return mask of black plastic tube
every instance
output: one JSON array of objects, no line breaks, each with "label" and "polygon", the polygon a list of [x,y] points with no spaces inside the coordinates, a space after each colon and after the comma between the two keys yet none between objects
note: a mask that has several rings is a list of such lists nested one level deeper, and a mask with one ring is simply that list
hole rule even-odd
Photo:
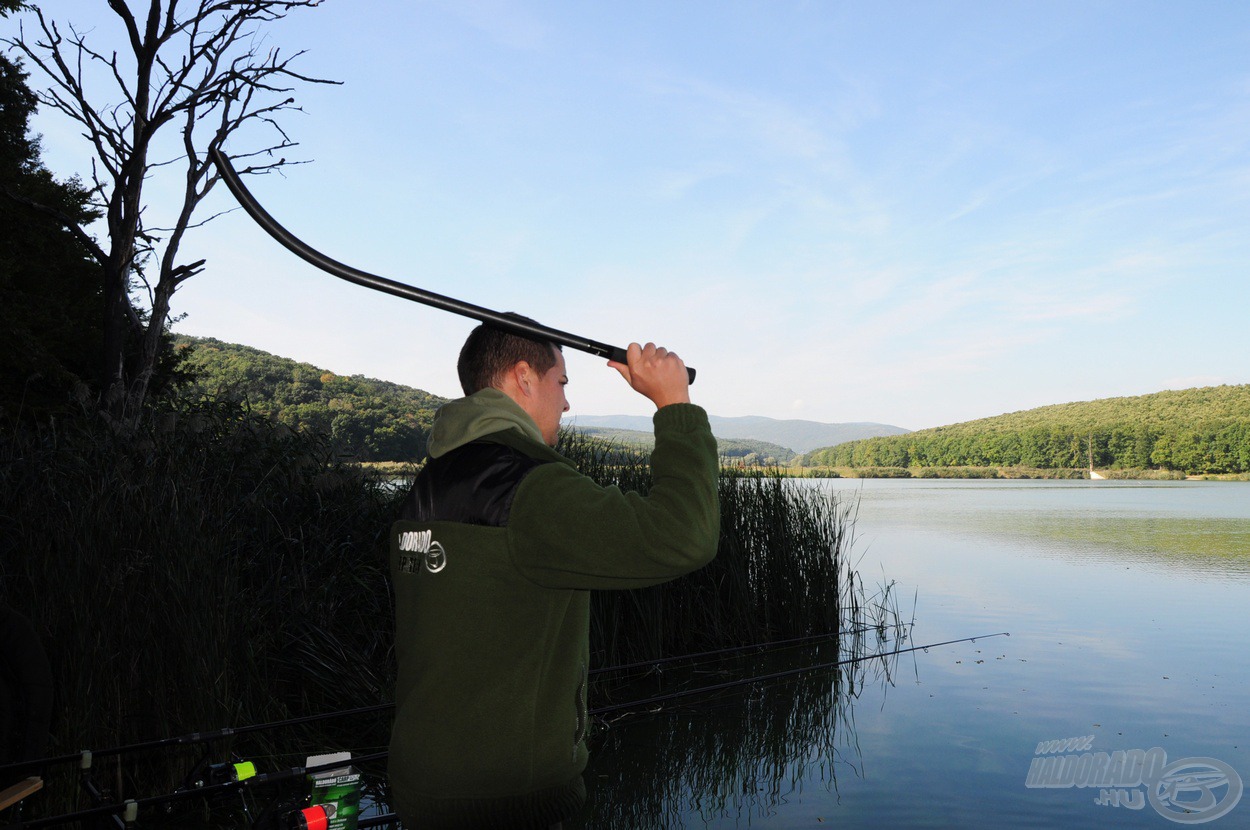
[{"label": "black plastic tube", "polygon": [[[314,266],[349,282],[484,322],[526,336],[547,340],[623,364],[627,362],[624,349],[528,321],[363,271],[335,260],[308,246],[280,224],[265,210],[248,190],[226,156],[217,147],[209,149],[209,155],[228,188],[245,211],[268,233],[283,246]],[[687,367],[690,383],[695,382],[695,369]]]}]

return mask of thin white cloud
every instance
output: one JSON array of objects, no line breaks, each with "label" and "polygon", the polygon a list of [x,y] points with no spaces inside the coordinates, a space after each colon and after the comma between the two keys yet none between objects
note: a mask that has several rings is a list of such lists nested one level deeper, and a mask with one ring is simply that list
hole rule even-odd
[{"label": "thin white cloud", "polygon": [[650,189],[655,198],[665,201],[679,201],[691,195],[692,191],[705,184],[732,172],[731,168],[722,162],[700,164],[686,169],[663,170],[650,177]]},{"label": "thin white cloud", "polygon": [[513,49],[527,51],[540,49],[546,44],[551,29],[543,22],[524,4],[510,0],[451,0],[440,4],[444,9],[487,35],[498,44]]}]

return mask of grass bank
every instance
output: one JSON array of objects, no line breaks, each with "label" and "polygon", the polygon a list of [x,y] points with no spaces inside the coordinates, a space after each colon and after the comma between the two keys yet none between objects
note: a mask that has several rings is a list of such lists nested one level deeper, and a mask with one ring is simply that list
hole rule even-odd
[{"label": "grass bank", "polygon": [[1207,473],[1207,474],[1186,475],[1186,480],[1212,481],[1250,481],[1250,473],[1237,473],[1217,474]]},{"label": "grass bank", "polygon": [[[802,468],[806,477],[821,478],[903,478],[926,479],[1003,479],[1076,480],[1089,478],[1089,469],[1079,468],[989,467],[985,466],[914,467],[820,467]],[[1134,468],[1126,469],[1098,470],[1099,474],[1108,479],[1137,480],[1183,480],[1187,477],[1179,471]],[[1204,476],[1199,478],[1217,478]],[[1229,480],[1226,476],[1220,479]]]}]

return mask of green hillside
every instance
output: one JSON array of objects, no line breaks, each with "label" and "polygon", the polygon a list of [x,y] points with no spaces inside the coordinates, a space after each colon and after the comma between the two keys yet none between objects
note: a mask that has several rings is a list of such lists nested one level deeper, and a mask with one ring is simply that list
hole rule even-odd
[{"label": "green hillside", "polygon": [[[793,450],[770,442],[746,439],[724,438],[716,436],[718,454],[726,461],[751,465],[765,465],[774,466],[788,463],[797,455]],[[620,428],[578,426],[573,428],[590,437],[608,442],[637,447],[650,451],[654,446],[654,435],[650,432]]]},{"label": "green hillside", "polygon": [[1250,384],[1166,391],[1148,395],[1054,405],[910,433],[902,436],[867,439],[813,451],[802,458],[804,466],[857,467],[990,467],[1083,468],[1091,462],[1098,469],[1158,469],[1191,473],[1250,473]]},{"label": "green hillside", "polygon": [[[867,422],[831,423],[794,419],[781,420],[760,416],[720,416],[709,413],[709,420],[713,433],[717,438],[761,442],[800,453],[820,448],[825,448],[856,439],[903,434],[910,430],[891,425]],[[651,432],[651,417],[642,415],[616,415],[598,416],[579,413],[575,419],[576,428],[594,428]],[[770,449],[762,455],[776,455]]]},{"label": "green hillside", "polygon": [[189,394],[240,402],[296,430],[316,432],[330,436],[342,454],[363,461],[409,461],[422,459],[434,410],[446,400],[423,391],[358,375],[342,376],[320,368],[241,345],[225,343],[214,338],[177,337],[176,347],[193,347],[186,365],[198,378],[188,389]]}]

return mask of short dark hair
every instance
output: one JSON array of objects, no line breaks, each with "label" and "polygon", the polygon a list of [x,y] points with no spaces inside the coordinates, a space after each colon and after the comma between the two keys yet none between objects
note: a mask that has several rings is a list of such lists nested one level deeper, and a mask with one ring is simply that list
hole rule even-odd
[{"label": "short dark hair", "polygon": [[[560,349],[559,345],[551,341],[514,333],[489,323],[482,323],[472,330],[461,349],[457,365],[458,376],[465,395],[470,395],[482,389],[494,386],[502,374],[521,361],[525,361],[541,376],[556,365],[555,352]],[[537,321],[509,311],[506,315],[532,324]]]}]

